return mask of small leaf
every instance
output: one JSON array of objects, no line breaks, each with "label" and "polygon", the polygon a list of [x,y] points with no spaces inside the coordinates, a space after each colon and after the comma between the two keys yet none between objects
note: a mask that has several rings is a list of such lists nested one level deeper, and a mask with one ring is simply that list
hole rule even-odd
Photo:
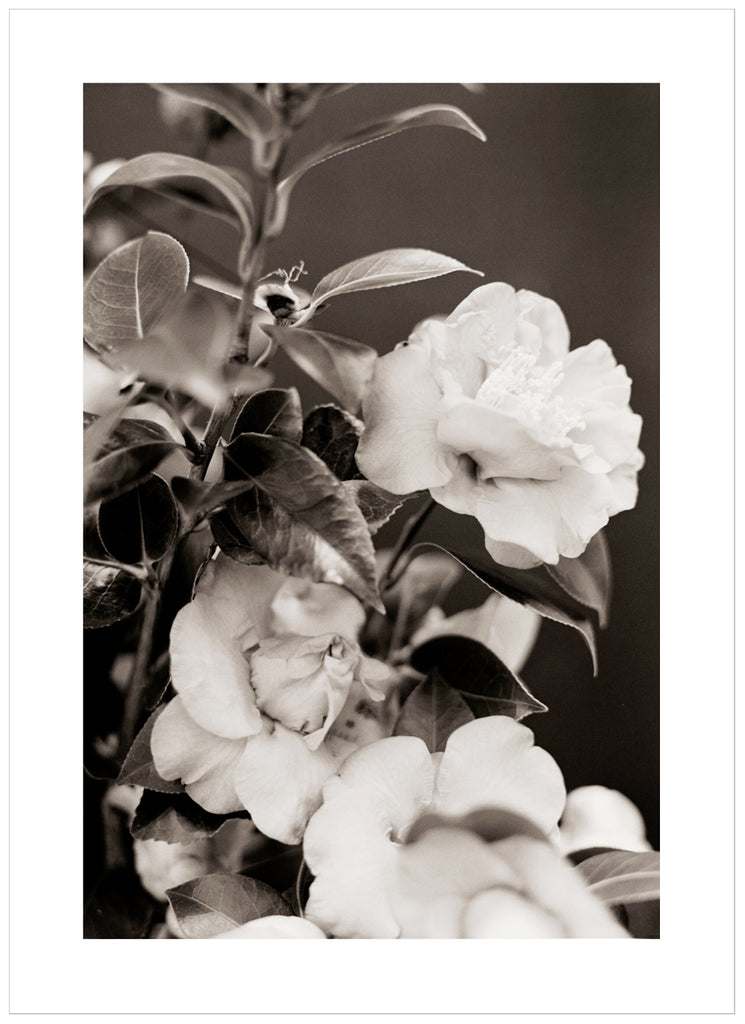
[{"label": "small leaf", "polygon": [[433,548],[444,552],[452,557],[491,589],[523,605],[527,605],[542,616],[578,630],[584,638],[592,658],[594,675],[597,675],[597,652],[593,625],[587,615],[587,610],[552,579],[543,567],[526,570],[508,568],[473,552],[463,553],[429,542],[423,542],[411,548],[411,554],[418,550]]},{"label": "small leaf", "polygon": [[132,835],[138,839],[154,839],[172,843],[188,843],[214,835],[225,822],[233,818],[249,818],[247,812],[242,811],[227,815],[213,814],[204,810],[185,793],[163,793],[146,789],[138,805],[130,830]]},{"label": "small leaf", "polygon": [[377,590],[374,552],[369,533],[362,514],[342,484],[318,457],[298,444],[283,438],[243,433],[225,449],[226,475],[253,480],[257,489],[236,498],[229,508],[231,517],[255,550],[272,568],[288,574],[344,586],[359,598],[382,610]]},{"label": "small leaf", "polygon": [[112,557],[121,562],[130,564],[148,561],[155,562],[164,556],[175,540],[178,527],[178,512],[170,488],[164,479],[152,473],[145,481],[115,498],[101,503],[98,516],[99,535],[106,549]]},{"label": "small leaf", "polygon": [[338,295],[389,287],[431,279],[457,271],[463,271],[483,276],[482,272],[470,268],[456,259],[429,250],[414,248],[399,248],[378,252],[347,263],[328,274],[315,286],[309,305],[295,322],[295,329],[311,318],[319,307],[333,297]]},{"label": "small leaf", "polygon": [[117,780],[117,785],[135,785],[163,793],[184,793],[184,785],[178,781],[169,781],[162,778],[155,767],[152,755],[150,742],[154,724],[165,706],[161,705],[149,717],[136,737],[125,759]]},{"label": "small leaf", "polygon": [[295,327],[262,325],[262,330],[282,347],[290,359],[314,380],[342,403],[350,412],[355,413],[359,410],[365,390],[371,378],[378,355],[374,349],[359,342],[329,333]]},{"label": "small leaf", "polygon": [[198,939],[209,938],[250,921],[273,915],[292,916],[292,911],[289,905],[274,889],[260,881],[241,875],[217,872],[184,883],[166,892],[180,927],[187,938]]},{"label": "small leaf", "polygon": [[406,700],[394,726],[393,735],[406,735],[418,737],[424,741],[431,753],[444,750],[448,738],[457,728],[474,720],[474,715],[460,694],[444,681],[435,668],[426,679],[415,688]]},{"label": "small leaf", "polygon": [[325,161],[370,143],[384,139],[409,128],[439,126],[463,129],[483,142],[487,138],[481,130],[467,115],[457,108],[449,105],[425,105],[402,111],[361,127],[344,139],[332,142],[306,159],[278,185],[275,214],[270,234],[271,238],[282,230],[287,214],[291,192],[298,181],[312,168]]},{"label": "small leaf", "polygon": [[363,426],[361,422],[339,407],[330,404],[318,406],[310,411],[304,421],[302,435],[302,444],[319,456],[339,479],[345,481],[363,479],[355,463],[355,454]]},{"label": "small leaf", "polygon": [[436,669],[441,678],[460,693],[476,717],[485,717],[496,714],[506,715],[518,721],[532,713],[546,711],[547,707],[533,696],[521,680],[490,650],[478,641],[459,636],[451,635],[433,638],[415,649],[410,658],[412,666],[424,674]]},{"label": "small leaf", "polygon": [[367,480],[350,480],[344,482],[344,486],[347,491],[354,499],[365,519],[371,535],[373,535],[402,507],[403,503],[413,497],[417,496],[417,492],[405,495],[396,495]]},{"label": "small leaf", "polygon": [[644,851],[638,852],[614,850],[596,855],[582,861],[576,869],[582,874],[589,889],[597,897],[609,905],[618,904],[629,904],[660,899],[660,853],[653,851]]},{"label": "small leaf", "polygon": [[578,602],[597,611],[601,629],[607,625],[612,583],[612,575],[610,555],[605,534],[601,531],[592,538],[582,555],[572,559],[561,557],[556,565],[546,565],[546,570],[552,578]]},{"label": "small leaf", "polygon": [[200,160],[178,154],[166,153],[149,153],[127,161],[94,190],[89,199],[86,208],[86,213],[98,199],[113,189],[123,186],[157,186],[172,179],[195,178],[216,188],[229,202],[238,216],[243,236],[238,263],[239,274],[242,280],[250,268],[252,240],[253,202],[244,184],[231,172]]},{"label": "small leaf", "polygon": [[198,521],[226,502],[254,486],[250,481],[220,482],[199,481],[184,477],[174,477],[171,481],[173,492],[187,517],[194,518]]},{"label": "small leaf", "polygon": [[113,499],[146,480],[154,468],[171,452],[177,449],[185,451],[185,447],[174,440],[164,427],[149,420],[121,419],[116,426],[108,435],[102,447],[92,455],[85,474],[86,503]]},{"label": "small leaf", "polygon": [[116,352],[132,342],[143,338],[185,293],[189,274],[189,261],[183,247],[170,236],[157,232],[152,232],[118,247],[95,268],[86,285],[84,295],[84,338],[96,352]]},{"label": "small leaf", "polygon": [[231,434],[231,440],[245,432],[268,434],[289,439],[293,441],[300,441],[303,429],[302,411],[300,397],[295,387],[286,389],[267,389],[257,392],[248,398],[237,418]]},{"label": "small leaf", "polygon": [[85,628],[101,628],[112,624],[130,616],[137,610],[141,595],[141,584],[134,576],[113,566],[100,565],[84,560],[83,568],[84,576],[83,594],[84,624]]}]

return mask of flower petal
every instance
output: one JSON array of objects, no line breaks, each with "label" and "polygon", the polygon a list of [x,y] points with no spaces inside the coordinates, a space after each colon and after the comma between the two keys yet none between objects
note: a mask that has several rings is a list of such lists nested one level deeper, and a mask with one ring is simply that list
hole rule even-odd
[{"label": "flower petal", "polygon": [[181,779],[189,796],[210,813],[224,814],[243,809],[243,805],[236,792],[233,782],[234,771],[241,758],[245,745],[245,740],[218,737],[202,728],[189,715],[182,698],[177,695],[164,709],[155,721],[151,738],[151,749],[155,766],[160,775],[167,780]]},{"label": "flower petal", "polygon": [[524,897],[521,893],[505,888],[493,888],[480,893],[471,900],[462,917],[462,928],[461,937],[474,939],[565,938],[567,934],[561,922],[549,912]]},{"label": "flower petal", "polygon": [[273,915],[250,921],[236,928],[210,937],[214,939],[325,939],[326,935],[315,925],[310,921],[298,917],[278,915]]},{"label": "flower petal", "polygon": [[608,847],[632,851],[647,851],[652,849],[645,836],[645,824],[641,814],[633,802],[620,792],[602,786],[595,785],[576,788],[568,794],[560,826],[560,846],[566,853],[594,847]]},{"label": "flower petal", "polygon": [[440,390],[432,374],[427,350],[421,345],[407,345],[396,349],[377,361],[373,378],[363,401],[363,416],[366,426],[359,443],[356,455],[357,464],[366,477],[391,492],[401,494],[444,484],[450,479],[456,458],[437,440],[437,423],[439,416]]},{"label": "flower petal", "polygon": [[531,291],[523,289],[517,292],[517,300],[520,312],[519,321],[536,326],[539,330],[541,342],[541,363],[550,363],[565,356],[569,348],[570,335],[564,314],[556,302]]},{"label": "flower petal", "polygon": [[349,640],[356,640],[364,624],[366,616],[363,606],[357,598],[340,586],[330,583],[316,583],[307,579],[288,577],[277,592],[271,604],[271,630],[276,635],[287,635],[314,636],[330,633],[337,633]]},{"label": "flower petal", "polygon": [[464,814],[483,806],[498,806],[515,811],[533,821],[547,834],[557,824],[564,806],[566,792],[561,772],[551,755],[541,748],[535,747],[533,733],[527,728],[504,716],[492,716],[471,722],[457,729],[448,739],[437,776],[432,811],[450,815]]}]

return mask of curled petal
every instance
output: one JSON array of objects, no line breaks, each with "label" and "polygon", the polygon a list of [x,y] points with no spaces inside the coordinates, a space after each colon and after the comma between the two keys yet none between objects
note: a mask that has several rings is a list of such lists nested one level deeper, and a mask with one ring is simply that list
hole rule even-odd
[{"label": "curled petal", "polygon": [[517,300],[520,311],[520,321],[538,328],[541,347],[541,362],[549,363],[562,358],[567,354],[569,348],[570,334],[563,312],[555,301],[528,290],[519,290],[517,294]]},{"label": "curled petal", "polygon": [[584,786],[573,790],[568,794],[560,828],[560,846],[566,853],[596,847],[607,847],[632,851],[647,851],[652,849],[646,838],[644,819],[635,804],[620,792],[601,786]]},{"label": "curled petal", "polygon": [[273,915],[250,921],[236,928],[210,937],[214,939],[325,939],[326,935],[315,925],[311,921],[297,917],[278,915]]}]

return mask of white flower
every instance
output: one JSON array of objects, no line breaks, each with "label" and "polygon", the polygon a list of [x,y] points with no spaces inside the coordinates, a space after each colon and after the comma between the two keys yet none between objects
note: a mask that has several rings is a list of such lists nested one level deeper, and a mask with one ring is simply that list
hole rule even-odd
[{"label": "white flower", "polygon": [[396,494],[427,488],[438,502],[456,512],[475,516],[485,531],[487,549],[497,561],[517,568],[579,556],[612,515],[636,505],[636,477],[644,459],[637,446],[642,420],[629,409],[630,382],[623,367],[617,365],[609,346],[600,339],[569,352],[569,332],[561,310],[554,302],[529,291],[517,291],[505,284],[490,284],[477,288],[444,322],[433,318],[420,324],[407,342],[379,360],[362,407],[366,426],[355,458],[366,477]]},{"label": "white flower", "polygon": [[215,939],[326,939],[325,935],[318,927],[308,920],[292,916],[274,915],[253,920],[236,928],[211,936]]},{"label": "white flower", "polygon": [[308,816],[319,806],[322,783],[356,746],[388,734],[383,711],[375,712],[371,701],[382,707],[385,687],[392,682],[389,668],[363,655],[355,641],[366,616],[360,602],[341,587],[282,576],[266,566],[246,566],[220,556],[205,569],[193,601],[179,611],[172,628],[170,649],[172,682],[178,694],[164,709],[154,724],[151,745],[156,770],[166,779],[181,779],[193,800],[212,813],[228,813],[245,807],[262,833],[287,844],[300,842]]},{"label": "white flower", "polygon": [[652,850],[651,846],[647,840],[644,819],[635,804],[621,792],[597,785],[579,787],[568,794],[560,828],[560,846],[567,853],[599,847],[604,847],[639,852]]}]

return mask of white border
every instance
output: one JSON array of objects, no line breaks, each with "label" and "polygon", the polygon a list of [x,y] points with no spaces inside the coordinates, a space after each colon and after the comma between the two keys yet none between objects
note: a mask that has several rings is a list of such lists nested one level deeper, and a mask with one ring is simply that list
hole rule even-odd
[{"label": "white border", "polygon": [[[726,10],[185,10],[36,10],[11,13],[11,293],[12,597],[11,1012],[370,1013],[730,1012],[732,1008],[732,634],[730,614],[732,547],[732,356],[733,12]],[[79,384],[79,216],[82,82],[173,80],[441,81],[444,74],[452,81],[661,81],[663,139],[662,190],[663,741],[664,937],[658,942],[387,943],[280,944],[85,942],[81,939],[79,781],[81,660],[79,638],[77,492]]]}]

